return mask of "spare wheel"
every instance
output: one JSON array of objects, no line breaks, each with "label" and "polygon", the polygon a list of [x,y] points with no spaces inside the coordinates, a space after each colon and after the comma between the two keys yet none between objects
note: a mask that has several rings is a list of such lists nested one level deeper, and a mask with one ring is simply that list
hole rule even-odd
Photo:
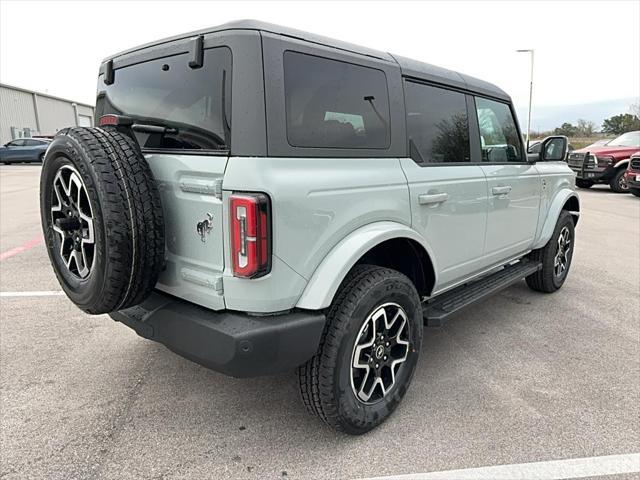
[{"label": "spare wheel", "polygon": [[113,129],[75,127],[62,130],[54,139],[48,148],[41,173],[40,194],[41,220],[50,261],[63,290],[76,305],[87,313],[102,314],[134,306],[146,298],[155,286],[164,261],[164,224],[160,196],[151,171],[135,140]]}]

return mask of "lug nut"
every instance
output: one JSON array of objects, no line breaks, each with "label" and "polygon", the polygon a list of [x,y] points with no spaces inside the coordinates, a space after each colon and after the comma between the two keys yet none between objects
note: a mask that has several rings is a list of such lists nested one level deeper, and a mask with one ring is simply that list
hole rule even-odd
[{"label": "lug nut", "polygon": [[388,342],[387,341],[385,345],[388,346],[391,344]]},{"label": "lug nut", "polygon": [[387,360],[387,356],[385,355],[383,358],[383,360],[387,361],[385,360]]},{"label": "lug nut", "polygon": [[375,366],[377,368],[379,368],[379,364],[376,363]]}]

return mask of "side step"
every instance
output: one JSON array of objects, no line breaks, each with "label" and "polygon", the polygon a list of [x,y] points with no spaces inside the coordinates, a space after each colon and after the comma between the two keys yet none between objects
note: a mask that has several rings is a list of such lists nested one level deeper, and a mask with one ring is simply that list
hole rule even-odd
[{"label": "side step", "polygon": [[514,264],[506,266],[497,272],[455,288],[423,303],[423,315],[426,326],[441,326],[446,318],[482,299],[498,292],[519,281],[542,268],[542,264],[533,262],[526,258]]}]

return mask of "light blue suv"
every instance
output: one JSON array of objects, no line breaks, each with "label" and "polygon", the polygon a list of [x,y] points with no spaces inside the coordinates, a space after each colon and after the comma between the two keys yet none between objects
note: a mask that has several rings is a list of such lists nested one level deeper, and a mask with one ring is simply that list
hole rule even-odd
[{"label": "light blue suv", "polygon": [[377,426],[392,413],[408,389],[421,349],[424,325],[439,325],[451,314],[524,278],[533,290],[550,293],[562,287],[570,268],[580,207],[572,172],[564,161],[568,147],[566,137],[545,138],[539,153],[527,156],[510,96],[493,85],[465,75],[401,57],[273,25],[244,20],[171,38],[114,55],[103,62],[99,70],[96,128],[70,128],[60,132],[47,152],[41,183],[42,222],[52,265],[67,296],[89,314],[103,313],[196,362],[229,375],[247,377],[297,369],[301,395],[309,411],[339,430],[358,435]]}]

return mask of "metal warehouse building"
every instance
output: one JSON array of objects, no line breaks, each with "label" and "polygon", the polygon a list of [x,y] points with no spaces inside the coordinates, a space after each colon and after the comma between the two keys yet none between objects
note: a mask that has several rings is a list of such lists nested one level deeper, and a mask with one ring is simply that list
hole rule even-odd
[{"label": "metal warehouse building", "polygon": [[90,105],[4,84],[0,84],[0,145],[16,138],[39,136],[53,136],[58,130],[70,126],[93,126],[94,107]]}]

